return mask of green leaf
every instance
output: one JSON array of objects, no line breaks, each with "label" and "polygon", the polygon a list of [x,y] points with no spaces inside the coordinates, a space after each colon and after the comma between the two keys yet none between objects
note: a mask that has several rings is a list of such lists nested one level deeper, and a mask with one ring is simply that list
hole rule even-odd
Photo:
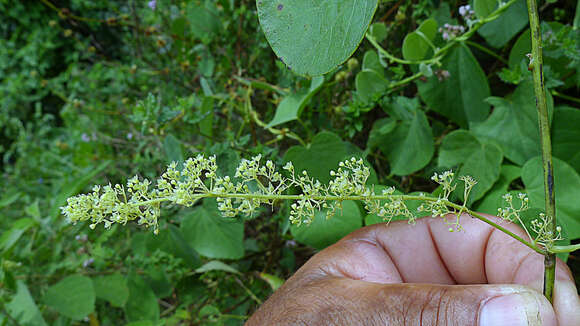
[{"label": "green leaf", "polygon": [[573,24],[574,29],[578,29],[580,26],[580,0],[578,0],[576,6],[576,10],[574,19]]},{"label": "green leaf", "polygon": [[446,2],[439,2],[439,5],[437,9],[433,12],[431,17],[433,17],[437,22],[439,26],[446,24],[456,25],[458,23],[456,19],[451,17],[451,13],[450,4]]},{"label": "green leaf", "polygon": [[[556,206],[557,224],[562,226],[571,241],[580,237],[580,218],[578,214],[580,210],[580,202],[577,195],[580,188],[580,175],[569,165],[565,162],[553,157],[554,183],[554,192],[556,200]],[[522,168],[522,179],[526,187],[526,191],[530,199],[530,206],[539,208],[545,211],[544,187],[542,161],[539,156],[528,161]]]},{"label": "green leaf", "polygon": [[206,43],[207,43],[222,30],[222,24],[214,4],[209,6],[207,1],[206,6],[200,5],[194,2],[190,2],[187,7],[186,12],[191,31],[196,36]]},{"label": "green leaf", "polygon": [[129,296],[125,305],[124,309],[126,317],[129,322],[140,321],[154,321],[158,320],[160,315],[159,306],[154,292],[145,282],[140,276],[133,272],[127,277],[127,285],[129,289]]},{"label": "green leaf", "polygon": [[430,49],[430,45],[419,34],[415,32],[411,32],[404,38],[402,50],[403,55],[404,59],[414,61],[418,61],[424,59],[427,55]]},{"label": "green leaf", "polygon": [[216,271],[214,270],[222,271],[235,274],[241,274],[237,269],[220,261],[215,261],[215,260],[207,263],[200,267],[195,270],[196,273],[204,273],[210,271]]},{"label": "green leaf", "polygon": [[177,227],[175,225],[169,224],[167,230],[163,230],[157,235],[150,233],[147,234],[146,243],[146,250],[149,252],[153,252],[158,249],[174,256],[174,257],[181,258],[186,265],[191,268],[198,268],[201,264],[201,260],[198,253],[190,246],[181,230]]},{"label": "green leaf", "polygon": [[181,16],[176,18],[171,22],[171,33],[183,37],[185,32],[185,28],[188,22],[186,18]]},{"label": "green leaf", "polygon": [[26,326],[45,326],[47,325],[40,312],[26,285],[23,281],[18,280],[16,283],[17,287],[16,293],[12,298],[12,300],[5,305],[6,309],[11,317],[12,318],[19,322],[19,325]]},{"label": "green leaf", "polygon": [[438,24],[436,20],[432,18],[430,18],[420,23],[422,24],[418,27],[416,31],[421,33],[430,41],[434,40],[437,34],[438,28]]},{"label": "green leaf", "polygon": [[183,153],[181,147],[181,143],[176,137],[171,134],[168,134],[163,141],[163,145],[167,159],[168,163],[175,162],[180,163],[184,161]]},{"label": "green leaf", "polygon": [[513,165],[502,165],[499,178],[487,194],[483,198],[476,207],[476,211],[497,216],[498,211],[497,210],[505,205],[505,200],[501,197],[508,192],[508,188],[512,181],[513,181],[521,176],[521,168]]},{"label": "green leaf", "polygon": [[207,136],[211,137],[213,134],[213,120],[214,116],[213,112],[214,106],[214,98],[207,96],[203,99],[200,111],[204,117],[200,122],[200,130],[201,134]]},{"label": "green leaf", "polygon": [[376,51],[372,50],[368,50],[364,55],[363,59],[362,70],[370,70],[375,72],[381,76],[382,77],[384,77],[384,72],[385,68],[381,63],[380,59]]},{"label": "green leaf", "polygon": [[[412,111],[410,119],[406,119],[398,122],[396,127],[391,131],[380,136],[380,129],[391,126],[384,125],[384,121],[376,122],[371,131],[373,138],[368,138],[378,145],[378,146],[388,159],[390,164],[391,172],[396,175],[408,175],[421,169],[427,165],[431,159],[434,153],[434,143],[431,128],[423,111],[417,109]],[[372,131],[379,129],[376,133]]]},{"label": "green leaf", "polygon": [[565,161],[577,171],[580,173],[580,128],[577,127],[580,125],[580,110],[576,108],[564,106],[555,108],[552,126],[552,137],[553,155],[558,158]]},{"label": "green leaf", "polygon": [[131,322],[126,324],[125,326],[159,326],[154,323],[155,322],[149,321],[134,321],[136,322]]},{"label": "green leaf", "polygon": [[431,42],[434,38],[437,32],[437,23],[433,18],[425,20],[415,31],[407,34],[403,42],[402,50],[403,56],[406,60],[417,61],[421,60],[427,57],[427,55],[432,49],[432,44]]},{"label": "green leaf", "polygon": [[335,215],[326,220],[326,211],[317,212],[311,224],[298,226],[292,225],[290,229],[293,236],[299,242],[313,247],[317,249],[322,249],[334,243],[351,232],[362,226],[362,218],[361,213],[356,203],[352,201],[344,201],[342,204],[342,209],[338,209]]},{"label": "green leaf", "polygon": [[482,19],[488,17],[496,8],[498,4],[498,0],[474,0],[474,10],[476,14],[477,18]]},{"label": "green leaf", "polygon": [[[300,146],[294,146],[289,149],[284,156],[284,162],[291,161],[294,165],[296,173],[300,173],[305,169],[310,176],[319,180],[323,183],[327,183],[331,180],[330,171],[338,167],[339,162],[354,156],[362,157],[362,151],[351,144],[345,142],[336,134],[329,132],[321,132],[312,139],[312,143],[306,147]],[[377,183],[376,174],[371,168],[371,175],[368,181],[369,184]]]},{"label": "green leaf", "polygon": [[[500,148],[494,144],[481,142],[471,133],[465,130],[457,130],[448,134],[443,140],[440,150],[438,162],[439,167],[452,168],[459,165],[460,167],[456,174],[456,179],[463,175],[468,175],[474,178],[478,182],[472,190],[468,200],[468,204],[472,203],[483,196],[499,178],[501,165],[503,156]],[[457,198],[464,200],[463,195],[464,188],[462,181],[457,182],[457,188],[454,193]]]},{"label": "green leaf", "polygon": [[527,29],[521,33],[512,47],[508,59],[508,64],[511,69],[517,68],[523,60],[529,61],[529,59],[525,57],[527,53],[530,53],[531,49],[531,38],[530,31],[531,30]]},{"label": "green leaf", "polygon": [[[540,154],[540,141],[538,129],[537,112],[535,105],[535,98],[532,81],[526,78],[516,89],[513,94],[505,99],[492,97],[486,101],[494,106],[494,111],[486,121],[472,128],[474,134],[481,139],[492,141],[499,145],[507,158],[519,165],[523,165],[527,160]],[[548,93],[548,108],[549,112],[553,112],[553,99]]]},{"label": "green leaf", "polygon": [[0,208],[2,208],[6,207],[14,202],[20,198],[23,194],[19,192],[14,192],[16,193],[7,193],[3,194],[2,198],[0,198]]},{"label": "green leaf", "polygon": [[440,81],[436,76],[430,77],[427,82],[418,81],[417,84],[421,98],[431,108],[463,127],[467,127],[471,123],[483,121],[488,116],[490,109],[488,104],[483,101],[490,96],[490,91],[487,79],[479,64],[468,48],[463,45],[459,45],[452,49],[449,53],[443,60],[443,69],[449,71],[449,78]]},{"label": "green leaf", "polygon": [[312,97],[319,91],[324,81],[324,77],[319,76],[312,78],[310,87],[308,91],[301,91],[296,93],[292,93],[285,97],[277,106],[275,116],[266,127],[268,128],[276,126],[286,122],[292,121],[298,119],[302,111],[309,102]]},{"label": "green leaf", "polygon": [[378,22],[371,24],[369,28],[369,33],[377,42],[381,42],[387,38],[388,32],[385,23],[381,22]]},{"label": "green leaf", "polygon": [[383,77],[378,73],[373,70],[363,70],[356,74],[355,83],[356,89],[359,96],[362,101],[367,103],[371,101],[375,98],[384,94],[387,89],[389,84],[388,80]]},{"label": "green leaf", "polygon": [[376,121],[375,122],[369,134],[369,137],[367,141],[367,149],[371,150],[381,145],[387,135],[393,131],[397,126],[397,120],[389,117],[387,118],[383,118]]},{"label": "green leaf", "polygon": [[198,316],[203,319],[207,320],[204,324],[208,326],[224,326],[223,322],[221,320],[221,314],[220,309],[212,305],[204,305],[199,311]]},{"label": "green leaf", "polygon": [[114,307],[123,307],[127,301],[129,296],[129,289],[125,277],[118,273],[114,273],[116,274],[95,277],[93,280],[96,296],[97,298],[102,299],[107,301]]},{"label": "green leaf", "polygon": [[258,274],[260,278],[267,282],[269,284],[273,291],[276,291],[285,281],[282,279],[274,275],[262,272]]},{"label": "green leaf", "polygon": [[200,254],[209,258],[228,259],[238,259],[244,256],[243,238],[244,234],[244,224],[238,220],[223,218],[217,208],[216,201],[211,199],[205,199],[202,206],[198,207],[184,218],[181,225],[181,231],[190,245]]},{"label": "green leaf", "polygon": [[528,24],[528,17],[527,8],[525,0],[519,0],[512,5],[497,19],[486,24],[479,29],[478,33],[485,39],[487,43],[496,48],[499,48],[504,46]]},{"label": "green leaf", "polygon": [[14,223],[10,229],[2,233],[0,237],[0,251],[5,252],[9,250],[27,230],[34,226],[36,223],[33,219],[29,218],[23,218],[14,222]]},{"label": "green leaf", "polygon": [[165,270],[161,269],[156,266],[149,266],[145,271],[144,279],[145,281],[153,291],[157,298],[166,298],[170,296],[173,292],[173,285],[169,279]]},{"label": "green leaf", "polygon": [[356,1],[344,0],[322,1],[314,2],[307,0],[257,0],[258,17],[265,35],[276,55],[293,71],[301,75],[309,75],[313,76],[325,74],[348,59],[356,49],[361,41],[372,19],[378,4],[378,0],[366,0]]},{"label": "green leaf", "polygon": [[50,212],[51,219],[54,219],[58,217],[60,213],[60,207],[66,204],[66,199],[80,192],[84,187],[88,185],[93,178],[107,168],[111,163],[111,161],[106,161],[95,167],[88,167],[81,172],[80,175],[72,176],[71,175],[70,182],[65,182],[63,188],[59,192],[54,201],[51,207]]},{"label": "green leaf", "polygon": [[70,275],[48,289],[44,297],[44,302],[61,314],[75,320],[80,320],[84,318],[89,314],[94,311],[95,298],[96,298],[93,282],[90,278],[80,275]]}]

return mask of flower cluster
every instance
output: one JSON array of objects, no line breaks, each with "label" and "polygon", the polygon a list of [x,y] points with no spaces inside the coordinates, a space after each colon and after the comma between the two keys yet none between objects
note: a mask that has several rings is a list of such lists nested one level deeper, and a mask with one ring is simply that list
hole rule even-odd
[{"label": "flower cluster", "polygon": [[520,207],[518,208],[514,207],[513,200],[513,195],[509,193],[502,196],[502,198],[507,202],[507,206],[503,208],[498,208],[498,216],[506,220],[513,222],[520,222],[520,224],[523,224],[520,216],[522,212],[528,209],[528,204],[529,200],[525,193],[519,193],[517,197],[520,201]]},{"label": "flower cluster", "polygon": [[556,234],[553,234],[553,232],[549,227],[549,222],[547,217],[544,213],[540,213],[538,219],[531,220],[531,228],[537,235],[534,242],[541,245],[545,247],[553,245],[554,241],[562,240],[563,238],[561,234],[562,228],[559,226],[556,227]]},{"label": "flower cluster", "polygon": [[443,26],[439,28],[439,32],[442,33],[442,38],[445,40],[450,40],[457,37],[465,32],[465,27],[461,25],[451,25],[447,23],[446,22]]},{"label": "flower cluster", "polygon": [[383,190],[381,195],[387,198],[384,203],[379,200],[371,200],[369,199],[365,200],[365,207],[369,213],[382,217],[385,221],[390,222],[391,219],[396,216],[403,216],[408,219],[409,223],[414,223],[416,218],[416,217],[408,208],[403,198],[403,196],[399,195],[394,195],[395,189],[394,187],[390,187],[384,190]]},{"label": "flower cluster", "polygon": [[[360,158],[353,158],[339,163],[338,169],[330,171],[331,180],[328,184],[324,184],[308,175],[306,171],[297,172],[291,162],[287,162],[280,172],[272,161],[262,162],[261,155],[248,159],[242,159],[233,176],[219,176],[215,155],[207,157],[200,155],[184,162],[180,170],[177,163],[171,163],[153,187],[151,181],[136,176],[128,180],[126,185],[95,186],[92,192],[69,198],[66,206],[60,209],[70,222],[89,221],[91,229],[102,222],[107,229],[114,223],[125,224],[131,220],[151,228],[157,233],[160,207],[163,202],[190,207],[203,198],[215,198],[218,203],[218,208],[224,217],[252,216],[261,205],[273,205],[278,200],[294,200],[290,207],[290,221],[298,225],[311,223],[317,211],[325,210],[328,219],[339,211],[344,200],[359,200],[364,202],[367,210],[389,221],[395,216],[405,216],[412,223],[416,217],[408,208],[403,195],[395,195],[393,187],[383,190],[381,194],[376,194],[373,187],[365,185],[371,171]],[[443,186],[443,196],[438,199],[424,196],[413,200],[431,199],[428,209],[435,216],[443,216],[451,211],[447,206],[450,193],[455,189],[452,172],[447,172],[434,176],[434,180]],[[297,195],[284,194],[289,188],[296,189]]]},{"label": "flower cluster", "polygon": [[[454,172],[435,173],[431,179],[440,185],[440,196],[433,197],[422,194],[413,196],[395,194],[395,187],[390,187],[377,194],[372,187],[366,185],[370,170],[359,157],[340,162],[336,170],[330,171],[331,181],[325,185],[304,171],[297,172],[291,162],[286,163],[280,172],[272,161],[263,162],[261,155],[249,159],[242,159],[233,176],[219,175],[215,156],[199,156],[185,160],[181,168],[175,162],[170,164],[154,185],[151,181],[134,176],[124,185],[95,186],[92,192],[69,198],[65,207],[60,208],[70,222],[89,221],[92,229],[101,223],[108,229],[114,223],[125,224],[131,220],[151,228],[157,233],[161,204],[165,202],[188,207],[194,205],[202,198],[216,198],[219,210],[224,217],[252,216],[261,205],[271,205],[280,200],[291,200],[289,218],[292,223],[298,225],[311,223],[317,211],[325,210],[328,219],[339,211],[344,200],[358,200],[363,202],[369,214],[375,214],[388,221],[397,216],[403,216],[413,223],[417,217],[407,206],[409,199],[423,202],[418,208],[418,212],[427,212],[433,216],[443,218],[448,225],[451,232],[461,230],[459,219],[462,213],[469,212],[466,206],[471,191],[477,182],[471,176],[461,176],[457,178],[464,183],[463,205],[454,204],[449,198],[457,186]],[[520,213],[528,207],[528,198],[523,194],[518,194],[521,204],[519,208],[514,208],[512,195],[508,194],[503,197],[509,205],[498,211],[499,216],[507,220],[521,222]],[[545,216],[532,223],[532,230],[539,235],[532,241],[542,245],[561,238],[560,234],[554,235],[549,232]],[[296,194],[285,194],[290,188]]]},{"label": "flower cluster", "polygon": [[474,19],[475,15],[475,11],[472,9],[470,5],[459,6],[459,12],[460,16],[462,16],[464,20],[469,21],[475,20]]},{"label": "flower cluster", "polygon": [[548,247],[553,245],[554,241],[562,240],[560,225],[556,227],[556,234],[554,234],[548,224],[548,218],[544,213],[540,213],[538,217],[531,221],[531,230],[536,236],[532,236],[522,219],[521,214],[523,212],[529,208],[529,200],[526,194],[522,193],[518,193],[517,198],[520,202],[519,208],[514,207],[514,196],[509,193],[502,196],[507,204],[506,207],[498,209],[498,216],[511,222],[518,222],[522,227],[534,244],[538,244],[544,247]]},{"label": "flower cluster", "polygon": [[459,231],[463,228],[459,222],[461,216],[466,210],[467,212],[466,203],[467,203],[472,189],[478,182],[470,176],[466,175],[459,176],[459,180],[463,181],[464,185],[464,190],[463,205],[458,208],[450,207],[450,202],[449,197],[456,188],[457,184],[454,179],[456,175],[451,171],[446,171],[441,174],[436,173],[430,178],[441,186],[442,194],[434,201],[426,201],[418,207],[418,211],[429,212],[434,217],[442,217],[448,226],[450,232]]}]

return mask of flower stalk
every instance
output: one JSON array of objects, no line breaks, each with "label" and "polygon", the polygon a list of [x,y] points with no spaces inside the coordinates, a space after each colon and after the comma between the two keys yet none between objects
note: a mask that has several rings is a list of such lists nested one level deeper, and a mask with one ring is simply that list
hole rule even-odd
[{"label": "flower stalk", "polygon": [[[327,185],[309,176],[306,171],[296,172],[290,161],[279,171],[272,161],[261,162],[260,154],[250,160],[242,159],[233,176],[219,175],[215,156],[198,156],[185,161],[181,170],[177,170],[177,163],[171,163],[154,185],[148,179],[132,178],[124,185],[94,186],[92,193],[79,195],[68,199],[67,206],[60,208],[71,223],[90,221],[90,229],[101,223],[107,228],[114,224],[125,224],[131,221],[150,227],[157,233],[162,203],[166,203],[190,207],[205,198],[215,198],[221,214],[225,217],[253,216],[261,205],[273,205],[279,201],[291,201],[289,218],[291,222],[298,225],[311,223],[317,211],[324,210],[328,219],[341,210],[342,201],[350,200],[362,202],[368,213],[378,215],[388,222],[394,217],[403,217],[413,224],[418,216],[417,212],[425,212],[436,218],[442,218],[449,227],[450,232],[460,231],[462,227],[459,221],[462,214],[467,214],[496,228],[542,255],[549,255],[554,240],[560,239],[560,227],[556,233],[551,233],[544,214],[532,222],[533,238],[521,221],[520,213],[528,208],[528,197],[521,192],[517,197],[521,203],[519,207],[514,206],[512,194],[504,195],[507,206],[498,210],[498,217],[510,222],[519,222],[526,229],[527,239],[519,236],[493,220],[469,209],[466,205],[471,190],[478,182],[472,178],[463,174],[456,180],[452,171],[434,175],[431,180],[440,185],[441,195],[435,196],[422,194],[414,195],[397,194],[394,187],[390,187],[379,193],[375,193],[374,186],[365,184],[371,171],[360,158],[353,158],[339,163],[338,169],[330,171],[331,180]],[[456,188],[458,182],[464,183],[464,201],[461,205],[453,202],[449,199]],[[421,201],[417,211],[410,211],[407,201]],[[574,251],[573,245],[554,248],[560,252]]]}]

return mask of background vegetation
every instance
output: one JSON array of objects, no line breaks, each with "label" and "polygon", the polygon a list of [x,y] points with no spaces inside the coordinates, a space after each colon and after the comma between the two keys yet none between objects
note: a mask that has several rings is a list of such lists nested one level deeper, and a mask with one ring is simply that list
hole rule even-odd
[{"label": "background vegetation", "polygon": [[[543,199],[536,112],[526,54],[530,49],[525,1],[518,0],[496,20],[485,25],[468,40],[454,45],[438,65],[397,65],[381,54],[366,40],[348,62],[323,77],[307,78],[293,74],[271,50],[259,26],[254,0],[130,1],[54,0],[23,1],[0,0],[0,203],[0,325],[238,325],[312,254],[360,226],[378,222],[377,216],[365,216],[357,203],[345,202],[342,213],[325,222],[321,213],[309,228],[290,226],[286,202],[261,212],[248,220],[220,218],[213,200],[190,208],[170,207],[164,211],[159,235],[135,226],[89,229],[87,224],[69,225],[59,212],[68,196],[88,191],[92,184],[122,183],[135,174],[155,179],[168,163],[201,153],[216,154],[223,173],[231,174],[240,159],[260,154],[280,165],[291,159],[296,167],[325,182],[338,162],[353,155],[364,158],[373,169],[370,182],[379,186],[394,186],[401,192],[439,192],[430,175],[451,168],[473,175],[479,182],[471,196],[473,209],[494,214],[502,204],[501,195],[509,191],[529,193],[531,202],[530,217],[542,210]],[[580,127],[580,74],[580,14],[574,1],[541,1],[546,79],[552,116],[558,218],[568,243],[580,238]],[[454,26],[467,26],[466,1],[381,1],[370,31],[384,49],[401,58],[415,55],[402,47],[403,39],[430,18],[437,24],[421,31],[439,48],[453,39]],[[579,281],[580,256],[576,252],[565,258]],[[403,79],[423,71],[421,78]]]}]

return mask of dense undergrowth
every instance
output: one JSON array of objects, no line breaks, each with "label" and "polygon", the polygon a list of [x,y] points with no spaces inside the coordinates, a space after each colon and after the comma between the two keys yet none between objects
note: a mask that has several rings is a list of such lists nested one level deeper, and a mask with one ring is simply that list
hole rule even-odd
[{"label": "dense undergrowth", "polygon": [[[353,156],[362,158],[371,169],[368,181],[377,191],[393,186],[400,193],[440,193],[431,176],[451,168],[478,179],[468,203],[473,210],[495,215],[505,193],[528,193],[531,207],[523,216],[526,224],[541,212],[543,197],[539,142],[533,90],[528,67],[529,38],[525,1],[515,1],[506,11],[468,38],[453,45],[437,63],[406,65],[390,60],[367,39],[347,62],[323,77],[306,78],[294,75],[272,51],[261,30],[254,1],[107,1],[70,0],[0,1],[0,167],[0,325],[238,325],[314,252],[327,246],[356,228],[381,221],[376,215],[367,215],[358,202],[344,202],[341,211],[326,222],[322,211],[309,227],[290,225],[288,202],[259,209],[249,217],[222,218],[214,200],[206,199],[188,208],[169,206],[161,212],[158,235],[135,225],[89,228],[87,224],[70,225],[60,213],[68,197],[90,190],[92,184],[124,183],[134,175],[154,180],[174,161],[179,169],[188,157],[216,155],[219,175],[233,175],[241,159],[259,155],[281,167],[291,160],[296,171],[307,170],[309,175],[327,183],[338,163]],[[580,234],[578,190],[580,186],[580,95],[578,89],[580,82],[580,13],[572,2],[551,3],[541,3],[546,85],[549,95],[555,164],[558,224],[562,225],[563,243],[576,242]],[[462,1],[381,1],[369,32],[379,45],[398,58],[411,56],[402,49],[404,38],[418,28],[435,47],[443,47],[468,29],[469,19],[476,19]],[[579,255],[574,253],[565,258],[580,281]],[[450,198],[461,201],[463,189],[457,189]]]}]

